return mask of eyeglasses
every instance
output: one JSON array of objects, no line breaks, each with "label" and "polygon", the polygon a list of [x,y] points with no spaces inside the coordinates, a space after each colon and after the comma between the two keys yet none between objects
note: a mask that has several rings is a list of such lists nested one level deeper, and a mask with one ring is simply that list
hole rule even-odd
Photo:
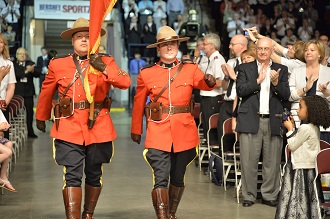
[{"label": "eyeglasses", "polygon": [[241,43],[230,43],[229,46],[233,46],[239,44],[243,44]]},{"label": "eyeglasses", "polygon": [[271,50],[271,48],[269,47],[257,47],[256,50],[259,51],[263,51],[267,52]]},{"label": "eyeglasses", "polygon": [[17,55],[26,55],[26,53],[17,53]]},{"label": "eyeglasses", "polygon": [[203,46],[208,45],[213,43],[203,43]]}]

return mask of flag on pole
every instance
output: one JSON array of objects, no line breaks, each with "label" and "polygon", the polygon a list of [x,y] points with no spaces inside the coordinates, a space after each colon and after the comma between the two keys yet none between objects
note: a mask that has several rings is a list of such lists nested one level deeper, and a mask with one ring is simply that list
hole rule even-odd
[{"label": "flag on pole", "polygon": [[[89,37],[89,47],[88,54],[97,53],[100,44],[101,36],[101,27],[104,20],[110,12],[114,6],[117,0],[90,0],[90,14]],[[84,80],[84,86],[86,94],[86,97],[89,103],[94,102],[94,96],[96,87],[97,79],[99,72],[90,65],[86,70],[86,74]]]}]

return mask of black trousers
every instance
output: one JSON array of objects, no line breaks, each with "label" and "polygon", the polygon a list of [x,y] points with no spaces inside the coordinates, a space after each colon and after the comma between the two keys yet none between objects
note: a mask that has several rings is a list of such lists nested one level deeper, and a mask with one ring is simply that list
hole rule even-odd
[{"label": "black trousers", "polygon": [[26,122],[28,133],[28,135],[32,135],[34,134],[33,125],[34,112],[33,109],[34,105],[33,96],[30,96],[26,97],[25,95],[24,99],[24,103],[26,110]]},{"label": "black trousers", "polygon": [[[223,97],[222,95],[218,95],[220,96],[211,97],[205,96],[201,96],[201,109],[202,115],[203,133],[206,140],[207,136],[207,131],[209,127],[208,122],[209,124],[209,119],[211,116],[212,115],[219,112],[221,105]],[[218,141],[218,140],[217,136],[211,136],[211,140],[214,141]]]},{"label": "black trousers", "polygon": [[[100,187],[102,184],[101,178],[102,174],[102,167],[103,163],[109,163],[113,155],[113,146],[112,142],[98,143],[92,144],[88,146],[80,145],[75,144],[61,140],[56,139],[54,142],[55,148],[55,160],[58,165],[64,165],[64,171],[65,177],[64,187],[80,187],[82,182],[83,172],[85,172],[85,184],[89,185],[93,187]],[[85,168],[83,167],[85,162]]]},{"label": "black trousers", "polygon": [[148,164],[149,164],[153,171],[154,185],[154,189],[159,188],[168,188],[168,183],[170,178],[170,184],[177,187],[184,187],[184,178],[187,166],[193,161],[197,154],[197,149],[195,148],[185,151],[176,153],[172,152],[167,152],[155,149],[149,148],[150,149],[145,149],[144,153],[144,157]]}]

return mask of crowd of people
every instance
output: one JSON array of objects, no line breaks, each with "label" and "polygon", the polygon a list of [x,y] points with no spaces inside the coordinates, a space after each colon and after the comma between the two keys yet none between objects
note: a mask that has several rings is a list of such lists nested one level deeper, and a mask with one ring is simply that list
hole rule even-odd
[{"label": "crowd of people", "polygon": [[[40,94],[36,115],[38,129],[45,132],[45,121],[50,119],[53,95],[58,91],[62,101],[58,106],[61,110],[51,130],[51,136],[55,138],[56,162],[65,167],[63,196],[67,217],[81,217],[82,177],[85,171],[85,203],[83,217],[92,217],[102,186],[102,164],[110,161],[112,157],[112,142],[116,137],[109,113],[109,101],[106,94],[112,86],[124,89],[134,85],[131,138],[140,145],[146,101],[150,100],[144,156],[152,171],[154,180],[152,201],[158,218],[174,218],[185,187],[184,177],[187,165],[195,158],[198,141],[198,133],[191,114],[191,95],[194,89],[194,99],[201,103],[202,121],[206,139],[209,117],[219,112],[217,140],[222,136],[222,123],[229,118],[233,118],[233,130],[239,133],[243,207],[253,206],[257,199],[257,180],[258,164],[261,156],[263,176],[261,188],[262,203],[277,208],[276,218],[290,218],[291,210],[297,206],[297,193],[288,196],[290,178],[301,180],[304,185],[310,184],[315,175],[313,160],[320,149],[319,139],[330,142],[330,124],[328,103],[330,96],[329,39],[319,29],[319,18],[311,0],[297,2],[281,0],[272,7],[268,4],[251,5],[248,0],[238,1],[211,2],[213,14],[221,23],[215,25],[219,34],[209,33],[197,40],[197,45],[192,58],[187,53],[178,59],[180,42],[188,41],[189,37],[180,36],[180,27],[183,23],[184,2],[180,0],[157,1],[143,0],[136,2],[132,0],[124,0],[122,5],[124,10],[126,43],[147,44],[147,49],[132,48],[131,54],[135,56],[130,63],[131,80],[127,73],[119,68],[111,56],[104,55],[94,55],[87,59],[87,47],[89,40],[89,22],[82,18],[76,20],[73,27],[61,33],[61,39],[72,41],[75,54],[50,60],[57,55],[55,50],[48,51],[44,46],[36,63],[29,59],[27,50],[21,47],[16,50],[16,56],[13,62],[9,60],[8,40],[5,33],[0,33],[0,80],[0,99],[5,102],[1,112],[7,120],[0,120],[0,187],[16,192],[5,173],[12,146],[6,135],[8,128],[8,113],[5,109],[14,95],[23,96],[27,115],[27,129],[29,138],[36,138],[33,128],[33,111],[35,90],[32,78],[40,78]],[[101,75],[88,83],[95,83],[102,88],[95,91],[95,105],[97,112],[90,117],[89,112],[90,104],[84,90],[81,76],[70,74],[76,71],[81,74],[91,64]],[[323,199],[317,195],[321,187],[317,185],[316,190],[310,190],[302,199],[310,210],[308,218],[313,218],[320,213],[317,204]],[[291,151],[291,159],[281,188],[280,166],[283,148],[286,143]],[[11,8],[11,13],[2,8],[3,22],[10,15],[19,19],[14,0],[8,0],[7,8]],[[155,58],[157,53],[161,60],[146,67],[147,62],[140,57]],[[283,114],[286,107],[293,114],[284,121],[277,116]],[[268,18],[266,9],[273,10],[274,16]],[[0,25],[10,30],[15,25],[13,21],[10,25]],[[302,148],[312,148],[312,153],[306,153]],[[68,129],[84,120],[84,124]],[[302,163],[301,156],[309,160]],[[87,165],[83,171],[84,159]],[[101,37],[106,33],[102,28]],[[71,80],[59,80],[66,77]],[[72,139],[73,134],[78,138]]]},{"label": "crowd of people", "polygon": [[21,14],[22,12],[20,7],[21,1],[22,0],[0,0],[0,33],[3,33],[7,40],[9,44],[10,54],[15,54],[16,48],[20,47],[21,33],[22,28],[21,23],[22,19],[21,18]]},{"label": "crowd of people", "polygon": [[[257,200],[258,164],[262,160],[262,183],[260,189],[262,204],[277,207],[276,218],[300,218],[291,215],[300,215],[306,212],[298,207],[302,204],[308,209],[307,218],[318,218],[321,213],[317,204],[323,200],[320,180],[316,181],[316,189],[308,188],[315,178],[315,161],[316,155],[320,150],[320,139],[330,143],[329,134],[329,104],[330,90],[328,86],[330,81],[329,54],[327,50],[329,46],[327,35],[322,35],[317,39],[312,39],[304,41],[297,38],[293,44],[284,47],[269,36],[262,35],[257,27],[243,28],[241,34],[234,34],[230,39],[229,48],[232,58],[225,62],[223,56],[220,52],[220,37],[214,34],[207,34],[203,39],[202,46],[196,47],[193,60],[197,63],[202,71],[215,77],[217,84],[212,91],[199,91],[203,124],[203,129],[207,130],[207,122],[212,114],[219,113],[218,134],[214,139],[221,139],[222,133],[222,123],[228,118],[233,118],[233,130],[239,134],[241,175],[243,202],[243,207],[251,207]],[[286,144],[291,152],[290,164],[286,168],[286,174],[281,188],[280,178],[280,169],[283,149]],[[291,110],[291,114],[284,121],[277,115],[282,115],[285,109]],[[303,197],[296,193],[299,189],[306,190]],[[246,54],[250,54],[249,61],[244,61]],[[242,35],[243,31],[247,31],[248,35]],[[308,134],[307,130],[316,130]],[[294,179],[301,183],[294,183]],[[200,56],[201,52],[205,56]],[[206,135],[204,130],[204,139]]]}]

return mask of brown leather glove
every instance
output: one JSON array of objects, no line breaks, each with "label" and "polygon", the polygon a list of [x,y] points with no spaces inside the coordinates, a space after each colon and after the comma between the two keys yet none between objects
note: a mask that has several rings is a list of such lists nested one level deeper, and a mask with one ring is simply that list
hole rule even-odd
[{"label": "brown leather glove", "polygon": [[89,60],[90,65],[99,71],[102,72],[106,69],[106,65],[103,61],[101,57],[96,54],[91,54],[90,57],[90,62]]},{"label": "brown leather glove", "polygon": [[46,127],[45,122],[45,121],[36,120],[36,125],[39,130],[43,132],[45,132]]},{"label": "brown leather glove", "polygon": [[7,106],[6,101],[4,100],[0,100],[0,109],[5,110],[6,110]]},{"label": "brown leather glove", "polygon": [[131,133],[131,139],[135,142],[139,144],[140,144],[141,140],[141,135],[137,134]]},{"label": "brown leather glove", "polygon": [[210,74],[205,74],[204,76],[204,80],[208,86],[209,87],[211,88],[215,86],[216,82],[216,80],[214,76]]}]

